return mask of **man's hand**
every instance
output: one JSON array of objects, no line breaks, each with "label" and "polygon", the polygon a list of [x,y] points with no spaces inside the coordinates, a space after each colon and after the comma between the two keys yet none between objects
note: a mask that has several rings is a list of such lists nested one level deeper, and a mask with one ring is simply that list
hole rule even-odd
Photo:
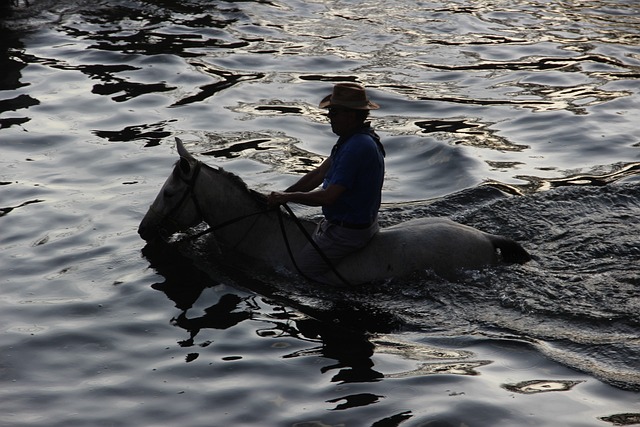
[{"label": "man's hand", "polygon": [[275,207],[279,206],[288,202],[287,193],[283,192],[272,192],[268,195],[267,200],[269,208],[270,207]]}]

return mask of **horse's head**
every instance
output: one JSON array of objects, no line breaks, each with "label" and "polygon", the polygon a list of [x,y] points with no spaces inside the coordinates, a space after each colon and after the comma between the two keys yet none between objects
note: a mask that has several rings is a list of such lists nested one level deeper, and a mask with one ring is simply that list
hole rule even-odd
[{"label": "horse's head", "polygon": [[180,139],[176,138],[178,152],[180,156],[179,160],[143,219],[138,230],[139,235],[148,242],[159,236],[167,237],[176,232],[198,224],[203,218],[194,195],[194,187],[200,171],[201,165],[183,146]]}]

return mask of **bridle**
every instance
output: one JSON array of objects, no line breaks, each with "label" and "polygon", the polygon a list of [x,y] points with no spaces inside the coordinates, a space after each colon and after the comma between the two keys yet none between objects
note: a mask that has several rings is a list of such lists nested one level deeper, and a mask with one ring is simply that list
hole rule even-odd
[{"label": "bridle", "polygon": [[[203,217],[202,210],[195,194],[195,184],[202,167],[201,161],[197,161],[194,167],[194,171],[189,179],[184,179],[178,175],[178,178],[187,185],[187,190],[182,195],[178,203],[162,218],[161,225],[158,227],[160,232],[165,232],[166,234],[170,234],[163,225],[167,222],[171,224],[172,228],[177,230],[180,229],[180,223],[176,220],[174,216],[177,212],[181,211],[188,198],[191,198],[198,214],[202,219]],[[154,213],[159,214],[159,212],[155,211],[152,206],[151,209]]]},{"label": "bridle", "polygon": [[[189,179],[184,179],[178,175],[180,180],[187,184],[187,189],[182,195],[180,200],[164,217],[159,227],[159,231],[169,234],[163,224],[166,222],[170,222],[174,229],[179,229],[181,224],[174,218],[174,214],[180,211],[188,199],[191,198],[198,214],[201,218],[205,218],[195,193],[195,184],[202,168],[202,162],[197,160],[194,166],[194,171]],[[288,239],[284,223],[282,210],[278,207],[273,207],[260,210],[236,217],[215,225],[211,225],[205,230],[190,236],[186,239],[193,240],[215,231],[245,219],[267,213],[275,210],[277,213],[282,235],[290,258],[298,273],[309,280],[313,280],[303,273],[299,267],[296,261]],[[351,285],[337,270],[333,263],[320,248],[288,205],[282,204],[284,208],[303,234],[307,240],[319,254],[325,263],[329,266],[331,271],[347,286]]]},{"label": "bridle", "polygon": [[[194,166],[194,171],[189,179],[185,179],[180,176],[177,177],[188,186],[182,195],[179,201],[164,217],[161,224],[168,222],[172,225],[174,229],[181,229],[180,224],[175,218],[175,214],[181,210],[190,197],[200,218],[204,218],[204,214],[195,192],[195,185],[202,168],[202,162],[198,160]],[[248,214],[242,215],[212,226],[201,232],[187,237],[187,239],[194,240],[206,234],[210,233],[248,218],[269,212],[272,209],[263,209]],[[158,230],[167,232],[166,228],[161,225]],[[158,213],[155,209],[154,212]]]}]

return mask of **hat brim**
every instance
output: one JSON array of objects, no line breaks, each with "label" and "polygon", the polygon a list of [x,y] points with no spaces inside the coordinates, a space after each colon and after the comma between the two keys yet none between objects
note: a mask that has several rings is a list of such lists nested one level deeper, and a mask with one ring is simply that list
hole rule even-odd
[{"label": "hat brim", "polygon": [[332,103],[332,94],[331,94],[322,99],[319,105],[320,108],[327,108],[333,106],[338,106],[351,109],[360,110],[373,110],[381,108],[379,105],[371,101],[367,100],[365,104],[359,102],[357,103],[344,102]]}]

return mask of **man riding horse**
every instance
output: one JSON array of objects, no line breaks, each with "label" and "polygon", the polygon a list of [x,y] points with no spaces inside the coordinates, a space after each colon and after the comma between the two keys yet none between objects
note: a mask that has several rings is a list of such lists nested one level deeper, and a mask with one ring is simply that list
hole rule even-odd
[{"label": "man riding horse", "polygon": [[[380,229],[377,221],[384,171],[384,151],[377,136],[366,121],[369,111],[379,107],[368,99],[362,86],[354,84],[337,84],[332,92],[319,106],[328,108],[332,129],[340,137],[329,158],[286,190],[269,194],[268,199],[273,206],[291,202],[323,207],[325,218],[319,225],[308,219],[298,219],[292,215],[282,215],[280,209],[267,208],[264,195],[250,190],[240,178],[220,168],[208,166],[189,153],[180,140],[176,138],[179,160],[140,224],[139,233],[146,240],[169,235],[204,221],[210,226],[222,251],[235,253],[234,260],[249,269],[257,262],[274,269],[295,267],[316,281],[335,285],[358,284],[404,276],[417,271],[430,270],[445,278],[455,278],[461,269],[475,269],[500,262],[523,263],[531,259],[529,255],[518,243],[507,237],[487,233],[442,217],[416,218]],[[309,240],[309,233],[315,229],[315,235]]]},{"label": "man riding horse", "polygon": [[327,159],[283,192],[272,192],[268,198],[270,205],[278,205],[290,202],[313,206],[321,206],[325,219],[319,223],[312,237],[315,244],[308,243],[297,256],[299,270],[310,278],[318,280],[332,268],[332,264],[365,246],[379,230],[377,218],[381,202],[381,193],[384,177],[384,149],[378,136],[367,121],[370,110],[379,109],[378,105],[368,99],[363,87],[354,83],[339,83],[334,86],[333,92],[321,101],[320,108],[327,108],[332,130],[339,138]]}]

